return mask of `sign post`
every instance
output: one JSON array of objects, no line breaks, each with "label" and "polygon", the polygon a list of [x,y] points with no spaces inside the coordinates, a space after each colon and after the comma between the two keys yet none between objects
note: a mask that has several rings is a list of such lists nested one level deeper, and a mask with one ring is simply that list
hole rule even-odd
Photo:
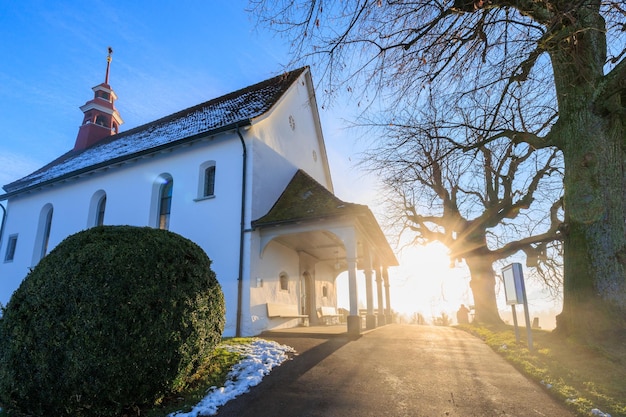
[{"label": "sign post", "polygon": [[507,305],[511,305],[515,331],[516,341],[518,344],[520,340],[515,305],[518,304],[523,304],[524,306],[525,319],[527,332],[528,347],[531,352],[533,349],[533,345],[531,327],[524,281],[522,267],[520,263],[513,263],[501,269],[504,281],[505,295]]}]

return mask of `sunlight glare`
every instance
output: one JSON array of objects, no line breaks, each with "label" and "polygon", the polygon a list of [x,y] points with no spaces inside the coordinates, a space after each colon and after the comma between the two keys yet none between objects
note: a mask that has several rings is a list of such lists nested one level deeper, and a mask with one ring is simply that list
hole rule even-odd
[{"label": "sunlight glare", "polygon": [[407,247],[398,255],[400,266],[395,268],[390,275],[391,295],[391,304],[393,309],[403,314],[421,313],[428,321],[444,312],[450,316],[454,314],[461,304],[469,305],[473,304],[469,283],[469,273],[463,265],[451,268],[446,246],[438,243],[432,243],[427,246]]},{"label": "sunlight glare", "polygon": [[[438,243],[432,243],[425,246],[415,246],[407,247],[397,254],[400,266],[389,269],[391,309],[405,316],[409,319],[416,313],[421,313],[427,322],[432,322],[434,317],[440,317],[443,311],[449,316],[453,318],[461,303],[467,306],[474,304],[469,286],[469,273],[464,265],[451,268],[446,246]],[[337,281],[339,307],[349,309],[348,300],[347,273],[342,273]],[[365,291],[363,274],[359,270],[359,276],[357,280],[359,303],[360,309],[365,307]],[[376,306],[376,295],[373,300]]]}]

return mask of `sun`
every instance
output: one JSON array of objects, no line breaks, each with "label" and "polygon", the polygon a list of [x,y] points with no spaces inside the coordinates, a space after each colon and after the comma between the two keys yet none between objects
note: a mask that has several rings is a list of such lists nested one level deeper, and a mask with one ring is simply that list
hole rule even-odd
[{"label": "sun", "polygon": [[[405,248],[397,254],[398,260],[400,265],[389,269],[391,308],[398,313],[411,317],[415,313],[420,313],[427,321],[431,321],[433,317],[439,317],[444,312],[450,316],[456,312],[461,304],[469,305],[473,304],[469,287],[469,273],[464,265],[451,268],[446,246],[438,243],[432,243],[425,246],[414,246]],[[347,273],[343,273],[337,278],[338,307],[348,308],[348,298]],[[360,305],[365,306],[365,287],[363,274],[359,273],[357,279],[357,289]],[[376,305],[376,296],[373,301]]]},{"label": "sun", "polygon": [[469,287],[469,274],[465,267],[461,266],[451,267],[447,248],[440,243],[433,243],[423,246],[414,246],[403,249],[398,255],[400,266],[392,269],[390,273],[390,285],[391,305],[392,309],[404,314],[420,313],[428,319],[435,316],[440,316],[443,311],[449,315],[456,311],[462,303],[468,305],[473,304]]}]

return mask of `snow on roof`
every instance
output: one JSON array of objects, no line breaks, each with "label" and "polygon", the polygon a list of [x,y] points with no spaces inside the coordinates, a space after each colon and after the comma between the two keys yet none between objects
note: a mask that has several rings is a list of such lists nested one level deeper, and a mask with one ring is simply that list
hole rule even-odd
[{"label": "snow on roof", "polygon": [[108,138],[87,149],[79,151],[70,151],[33,173],[3,187],[7,193],[1,198],[79,174],[164,149],[198,137],[214,134],[249,124],[252,119],[262,115],[271,109],[286,91],[307,68],[303,67],[195,106]]}]

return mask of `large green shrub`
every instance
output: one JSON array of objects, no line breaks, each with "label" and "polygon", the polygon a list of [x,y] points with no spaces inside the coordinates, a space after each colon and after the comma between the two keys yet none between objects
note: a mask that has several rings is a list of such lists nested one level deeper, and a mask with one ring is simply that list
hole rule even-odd
[{"label": "large green shrub", "polygon": [[222,291],[211,268],[211,262],[202,249],[189,240],[168,231],[126,226],[106,226],[80,232],[65,239],[29,273],[9,302],[0,323],[0,405],[13,415],[44,416],[116,416],[124,406],[153,402],[158,397],[172,391],[211,354],[223,331],[225,310]]}]

